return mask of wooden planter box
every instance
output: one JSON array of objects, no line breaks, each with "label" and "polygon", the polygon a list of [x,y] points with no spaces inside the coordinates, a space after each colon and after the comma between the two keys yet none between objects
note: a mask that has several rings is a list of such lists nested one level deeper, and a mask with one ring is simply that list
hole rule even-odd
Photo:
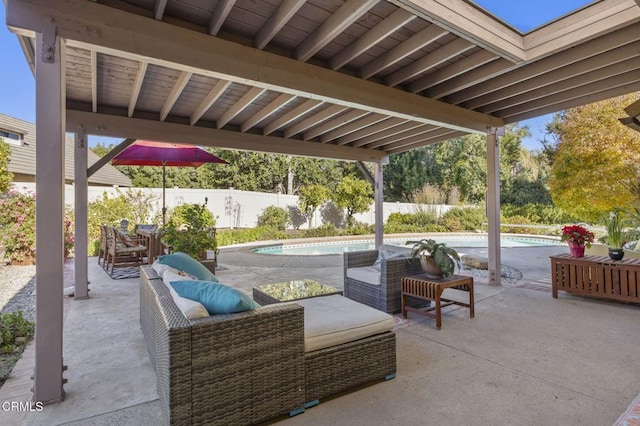
[{"label": "wooden planter box", "polygon": [[640,303],[640,261],[636,259],[624,259],[620,261],[615,261],[603,256],[587,256],[580,258],[574,258],[567,254],[551,256],[552,292],[554,298],[558,298],[558,290],[576,294],[592,296],[628,302]]},{"label": "wooden planter box", "polygon": [[198,261],[205,266],[208,270],[215,274],[215,270],[217,266],[217,259],[203,259]]}]

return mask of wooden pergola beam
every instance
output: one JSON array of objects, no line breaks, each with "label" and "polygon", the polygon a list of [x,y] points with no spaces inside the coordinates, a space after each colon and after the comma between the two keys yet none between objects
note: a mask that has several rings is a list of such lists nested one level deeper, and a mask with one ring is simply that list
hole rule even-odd
[{"label": "wooden pergola beam", "polygon": [[180,142],[185,144],[262,152],[287,154],[301,156],[371,162],[376,162],[387,154],[382,150],[368,150],[309,141],[295,140],[249,133],[243,133],[206,127],[193,126],[183,124],[150,120],[67,109],[66,114],[68,128],[76,128],[81,125],[89,134],[113,137],[127,137],[137,139],[147,139],[175,143],[175,135],[180,135]]},{"label": "wooden pergola beam", "polygon": [[[146,60],[154,64],[218,79],[222,79],[271,90],[391,116],[468,132],[483,133],[488,126],[502,126],[501,119],[444,103],[334,71],[242,45],[158,21],[149,19],[99,4],[82,0],[7,0],[7,23],[14,31],[28,35],[42,30],[43,23],[52,18],[57,25],[56,30],[70,45],[139,61]],[[92,31],[85,30],[89,25]]]}]

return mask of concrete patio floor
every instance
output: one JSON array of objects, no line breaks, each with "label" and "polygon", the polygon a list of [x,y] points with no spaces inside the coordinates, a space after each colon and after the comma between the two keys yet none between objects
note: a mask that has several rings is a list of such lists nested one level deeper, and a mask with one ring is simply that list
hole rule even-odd
[{"label": "concrete patio floor", "polygon": [[[435,330],[434,320],[409,314],[409,322],[397,326],[397,378],[325,401],[296,417],[277,419],[274,423],[286,425],[368,425],[408,423],[445,425],[611,425],[640,392],[640,326],[640,306],[579,297],[561,293],[558,299],[551,298],[550,286],[543,283],[549,276],[549,255],[565,251],[564,247],[502,249],[502,263],[523,272],[524,280],[499,287],[488,287],[486,279],[475,278],[476,316],[470,320],[467,308],[445,307],[442,330]],[[118,424],[153,425],[161,423],[154,374],[139,325],[138,279],[111,280],[91,257],[89,264],[91,299],[80,302],[65,297],[64,360],[68,366],[65,402],[45,407],[41,412],[0,412],[0,424],[55,425],[109,425]],[[313,278],[342,289],[342,268],[340,256],[301,258],[250,255],[242,251],[226,251],[221,256],[222,269],[216,274],[222,282],[237,285],[248,291],[255,285],[292,278]],[[0,401],[29,400],[34,349],[30,346],[0,391]]]}]

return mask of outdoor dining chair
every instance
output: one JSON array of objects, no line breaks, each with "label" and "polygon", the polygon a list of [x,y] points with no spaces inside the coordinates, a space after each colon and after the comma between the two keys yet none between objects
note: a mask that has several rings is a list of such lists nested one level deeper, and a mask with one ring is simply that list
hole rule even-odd
[{"label": "outdoor dining chair", "polygon": [[144,264],[147,251],[147,247],[134,238],[127,236],[123,239],[116,228],[108,226],[107,229],[107,239],[106,270],[113,279],[114,275],[114,269],[119,268],[125,268],[136,267]]}]

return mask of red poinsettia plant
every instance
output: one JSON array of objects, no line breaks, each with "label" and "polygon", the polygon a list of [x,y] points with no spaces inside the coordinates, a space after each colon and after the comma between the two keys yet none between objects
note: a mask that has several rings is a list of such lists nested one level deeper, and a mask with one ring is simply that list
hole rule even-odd
[{"label": "red poinsettia plant", "polygon": [[566,241],[574,243],[579,245],[583,245],[590,249],[591,243],[594,242],[594,234],[583,227],[578,225],[572,225],[570,226],[566,226],[562,228],[562,232],[561,241]]}]

